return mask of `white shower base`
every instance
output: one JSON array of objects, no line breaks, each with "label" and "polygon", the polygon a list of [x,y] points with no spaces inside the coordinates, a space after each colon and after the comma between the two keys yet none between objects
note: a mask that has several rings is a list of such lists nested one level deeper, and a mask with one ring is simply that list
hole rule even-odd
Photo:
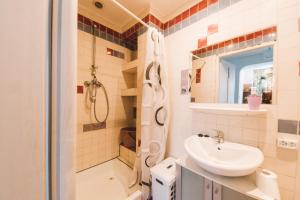
[{"label": "white shower base", "polygon": [[137,183],[133,188],[129,189],[128,186],[131,179],[132,169],[117,159],[115,159],[102,164],[78,173],[76,175],[76,200],[125,200],[128,196],[140,188]]}]

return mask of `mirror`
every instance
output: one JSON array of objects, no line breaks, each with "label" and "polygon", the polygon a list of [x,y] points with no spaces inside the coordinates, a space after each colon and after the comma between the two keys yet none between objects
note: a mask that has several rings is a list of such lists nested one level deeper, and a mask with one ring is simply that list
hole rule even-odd
[{"label": "mirror", "polygon": [[191,95],[191,101],[199,103],[214,103],[237,104],[243,104],[247,103],[247,97],[251,94],[256,94],[262,96],[262,104],[272,104],[274,71],[273,68],[273,54],[274,47],[272,46],[268,46],[240,51],[222,55],[212,55],[201,58],[193,58],[192,62]]}]

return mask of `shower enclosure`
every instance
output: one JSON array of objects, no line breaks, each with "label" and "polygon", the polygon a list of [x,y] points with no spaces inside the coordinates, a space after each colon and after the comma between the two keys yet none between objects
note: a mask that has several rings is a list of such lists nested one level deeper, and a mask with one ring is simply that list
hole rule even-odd
[{"label": "shower enclosure", "polygon": [[[78,61],[77,96],[78,102],[77,139],[76,144],[77,200],[86,199],[107,199],[122,200],[128,197],[133,193],[138,196],[135,192],[146,186],[144,199],[150,198],[149,193],[151,189],[149,172],[149,168],[162,160],[164,156],[167,130],[167,104],[166,79],[164,67],[163,40],[162,34],[145,22],[148,16],[141,20],[116,1],[112,0],[99,6],[100,1],[90,5],[94,12],[100,13],[108,6],[115,6],[118,12],[126,12],[140,22],[133,24],[135,32],[130,27],[124,32],[119,32],[110,28],[104,23],[97,21],[85,11],[86,2],[79,0],[78,29]],[[157,93],[150,106],[151,110],[149,117],[153,117],[154,121],[148,122],[149,126],[145,130],[145,112],[142,113],[146,101],[145,97],[153,93],[142,96],[144,92],[145,80],[151,86],[150,90]],[[153,62],[151,67],[147,66],[149,61]],[[116,197],[115,191],[116,187],[119,192]],[[157,135],[152,135],[151,128]],[[144,75],[144,68],[148,70]],[[104,190],[96,189],[100,187]]]}]

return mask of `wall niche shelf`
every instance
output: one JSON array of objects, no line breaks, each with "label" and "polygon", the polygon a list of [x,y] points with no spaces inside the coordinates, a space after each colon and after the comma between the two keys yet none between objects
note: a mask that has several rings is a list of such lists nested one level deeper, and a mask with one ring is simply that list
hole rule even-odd
[{"label": "wall niche shelf", "polygon": [[191,109],[195,111],[204,113],[213,114],[217,114],[236,115],[266,115],[268,111],[267,109],[263,108],[262,108],[258,110],[249,110],[248,105],[240,105],[220,104],[208,104],[196,103],[192,103],[190,106]]},{"label": "wall niche shelf", "polygon": [[121,96],[124,97],[137,96],[137,88],[131,88],[129,89],[123,89],[121,92]]},{"label": "wall niche shelf", "polygon": [[122,68],[122,72],[125,73],[133,74],[137,73],[138,60],[133,60],[135,61],[132,61],[123,65]]}]

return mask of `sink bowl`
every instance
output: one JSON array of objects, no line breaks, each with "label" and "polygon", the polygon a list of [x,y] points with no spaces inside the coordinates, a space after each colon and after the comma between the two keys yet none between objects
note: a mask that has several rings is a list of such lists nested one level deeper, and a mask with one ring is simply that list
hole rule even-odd
[{"label": "sink bowl", "polygon": [[188,154],[199,166],[208,171],[215,174],[225,176],[235,177],[248,175],[254,172],[262,163],[264,159],[263,153],[257,148],[251,146],[234,143],[226,142],[220,144],[216,143],[216,140],[210,137],[201,137],[197,135],[193,135],[185,140],[184,146]]}]

